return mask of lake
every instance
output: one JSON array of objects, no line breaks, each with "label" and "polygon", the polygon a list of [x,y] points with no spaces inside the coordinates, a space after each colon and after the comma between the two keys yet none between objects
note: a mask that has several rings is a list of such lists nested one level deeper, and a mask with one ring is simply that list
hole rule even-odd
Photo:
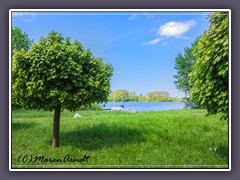
[{"label": "lake", "polygon": [[[170,110],[176,110],[183,109],[184,107],[184,103],[182,102],[123,102],[107,102],[109,103],[99,104],[101,105],[103,109],[108,110],[115,107],[115,109],[126,111],[130,111],[134,109],[138,111],[153,111]],[[121,108],[121,105],[124,105],[124,108]]]}]

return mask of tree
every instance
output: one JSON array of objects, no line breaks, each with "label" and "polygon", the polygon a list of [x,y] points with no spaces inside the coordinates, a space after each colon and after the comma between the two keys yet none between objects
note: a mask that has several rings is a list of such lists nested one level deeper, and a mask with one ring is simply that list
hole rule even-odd
[{"label": "tree", "polygon": [[132,92],[129,92],[129,101],[138,101],[137,96],[136,98],[136,93],[134,91],[130,91]]},{"label": "tree", "polygon": [[153,91],[155,92],[150,92],[147,94],[148,100],[149,101],[168,101],[169,99],[169,92],[165,91]]},{"label": "tree", "polygon": [[23,49],[27,51],[31,46],[33,42],[33,40],[31,40],[27,37],[29,36],[19,28],[18,27],[14,27],[13,29],[12,27],[12,49],[14,54],[17,51],[21,51],[19,50]]},{"label": "tree", "polygon": [[141,94],[137,97],[138,101],[142,102],[146,102],[147,100],[147,96],[146,96],[141,93],[139,93]]},{"label": "tree", "polygon": [[129,92],[128,90],[120,89],[119,90],[113,91],[111,93],[109,99],[111,101],[117,102],[122,101],[120,102],[125,101],[129,101]]},{"label": "tree", "polygon": [[159,97],[160,95],[160,99],[158,100],[163,101],[168,101],[170,96],[169,92],[167,91],[161,91]]},{"label": "tree", "polygon": [[[22,50],[20,49],[25,49],[23,50],[28,51],[30,48],[33,42],[33,40],[31,40],[27,37],[29,36],[19,28],[18,27],[14,27],[13,29],[12,27],[12,54],[17,53],[15,52]],[[12,61],[12,71],[16,70],[15,69],[15,61]]]},{"label": "tree", "polygon": [[177,73],[177,75],[174,75],[175,80],[174,83],[179,91],[184,92],[186,96],[189,96],[191,86],[190,88],[189,78],[190,79],[189,73],[193,71],[193,67],[196,61],[196,59],[193,54],[192,52],[194,47],[197,45],[197,41],[200,39],[198,38],[190,45],[192,46],[184,48],[184,50],[183,54],[181,53],[178,54],[175,60],[175,64],[174,68],[176,69]]},{"label": "tree", "polygon": [[23,49],[15,53],[13,57],[16,62],[16,70],[13,75],[12,80],[13,85],[12,92],[15,98],[17,97],[16,102],[21,106],[28,109],[33,109],[54,110],[54,117],[53,134],[52,147],[58,147],[59,145],[60,112],[64,109],[67,109],[71,111],[76,111],[81,107],[95,102],[99,103],[106,102],[108,95],[110,92],[110,81],[113,71],[112,66],[108,64],[104,64],[101,58],[95,58],[89,50],[85,50],[78,41],[71,43],[69,38],[64,38],[56,32],[51,32],[46,38],[42,37],[38,43],[33,45],[30,51],[26,51]]},{"label": "tree", "polygon": [[154,101],[155,101],[155,92],[149,92],[147,95],[148,101],[151,101],[149,102]]},{"label": "tree", "polygon": [[190,95],[191,100],[195,102],[199,102],[201,107],[207,109],[208,114],[212,114],[223,113],[222,118],[228,119],[228,60],[228,31],[229,33],[228,24],[228,12],[215,12],[209,16],[210,27],[203,35],[199,40],[196,47],[194,49],[193,53],[196,58],[196,62],[194,66],[194,70],[190,74],[190,82],[192,85],[190,91],[191,97]]},{"label": "tree", "polygon": [[181,53],[178,54],[175,60],[175,64],[174,68],[176,69],[177,73],[174,77],[176,79],[174,82],[175,85],[178,90],[185,93],[185,100],[186,98],[185,106],[192,108],[197,108],[198,106],[198,102],[192,103],[194,102],[190,102],[190,90],[192,86],[193,85],[189,82],[190,78],[190,74],[193,70],[193,67],[196,61],[196,59],[194,55],[193,54],[193,50],[197,45],[197,43],[200,38],[199,36],[191,45],[190,47],[185,47],[184,50],[183,54]]}]

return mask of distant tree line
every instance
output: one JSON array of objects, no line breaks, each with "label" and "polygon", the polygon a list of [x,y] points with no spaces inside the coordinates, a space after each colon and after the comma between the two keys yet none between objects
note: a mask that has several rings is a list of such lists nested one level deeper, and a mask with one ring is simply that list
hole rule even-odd
[{"label": "distant tree line", "polygon": [[123,90],[125,89],[118,89],[120,90],[112,91],[111,92],[109,96],[108,101],[113,102],[122,102],[122,101],[126,102],[130,101],[143,102],[159,102],[176,101],[182,101],[182,99],[181,98],[171,97],[170,96],[169,92],[165,91],[158,91],[150,92],[145,95],[142,94],[138,95],[133,91]]}]

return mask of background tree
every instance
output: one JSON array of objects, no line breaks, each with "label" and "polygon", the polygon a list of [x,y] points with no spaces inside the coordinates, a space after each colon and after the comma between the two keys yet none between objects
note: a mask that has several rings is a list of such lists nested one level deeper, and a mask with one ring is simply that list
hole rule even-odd
[{"label": "background tree", "polygon": [[104,62],[99,58],[95,58],[89,50],[84,50],[80,43],[76,41],[73,43],[70,42],[70,38],[64,38],[56,32],[52,32],[45,38],[42,37],[38,43],[33,45],[30,51],[22,49],[14,54],[13,58],[16,62],[17,67],[12,78],[12,92],[18,104],[23,107],[29,109],[33,109],[54,110],[54,114],[53,137],[52,146],[55,147],[59,146],[60,111],[64,109],[67,109],[71,111],[76,111],[81,107],[95,102],[99,103],[106,102],[108,95],[110,92],[110,80],[113,70],[111,65],[102,63]]},{"label": "background tree", "polygon": [[138,101],[138,99],[135,92],[134,91],[130,91],[129,94],[129,101]]},{"label": "background tree", "polygon": [[33,40],[31,40],[27,37],[29,36],[19,28],[18,27],[14,27],[13,29],[12,27],[12,49],[14,54],[16,51],[20,51],[22,49],[27,50],[25,51],[29,50],[33,42]]},{"label": "background tree", "polygon": [[110,99],[108,100],[115,102],[120,102],[125,101],[125,102],[130,100],[129,96],[130,92],[128,90],[120,89],[119,90],[113,91],[112,91],[110,95]]},{"label": "background tree", "polygon": [[[27,37],[29,36],[19,28],[18,27],[14,27],[13,29],[12,27],[12,54],[17,53],[15,52],[22,50],[20,49],[25,49],[23,50],[28,51],[30,48],[33,42],[33,40],[31,40]],[[12,61],[12,71],[16,70],[15,69],[15,65],[16,66],[14,61]]]},{"label": "background tree", "polygon": [[169,101],[169,99],[170,95],[168,91],[160,91],[160,93],[158,101]]},{"label": "background tree", "polygon": [[180,98],[174,97],[170,97],[170,95],[168,91],[156,91],[150,92],[145,95],[144,96],[141,92],[139,96],[138,97],[134,91],[131,91],[120,89],[119,90],[113,91],[110,94],[108,100],[110,102],[126,102],[130,101],[141,102],[161,102],[172,101],[176,101],[178,102],[183,100]]},{"label": "background tree", "polygon": [[147,100],[147,96],[142,94],[141,92],[139,96],[137,96],[138,101],[142,102],[146,102]]},{"label": "background tree", "polygon": [[[19,28],[18,27],[14,27],[13,29],[12,27],[12,42],[11,40],[12,46],[12,55],[18,51],[21,51],[19,50],[24,49],[26,51],[28,51],[30,48],[33,42],[33,40],[31,40],[27,37],[29,36]],[[19,107],[15,102],[14,100],[17,98],[13,97],[12,98],[12,107],[15,108],[19,108]],[[12,61],[12,72],[14,72],[16,68],[16,64],[13,58]]]},{"label": "background tree", "polygon": [[169,99],[169,92],[165,91],[155,91],[153,92],[149,92],[147,95],[149,103],[150,102],[154,102],[157,101],[155,102],[162,101],[168,101]]},{"label": "background tree", "polygon": [[184,50],[183,54],[181,53],[178,54],[175,60],[175,64],[174,68],[176,69],[177,73],[174,77],[176,79],[174,82],[175,85],[178,90],[185,93],[185,100],[186,100],[185,104],[187,107],[194,108],[198,108],[198,102],[192,103],[194,102],[190,102],[190,90],[192,86],[193,85],[189,82],[190,78],[190,74],[193,70],[193,67],[196,61],[196,59],[194,55],[193,54],[193,50],[197,45],[197,43],[200,38],[199,36],[191,45],[192,46],[184,48]]},{"label": "background tree", "polygon": [[190,74],[190,82],[192,85],[190,92],[191,100],[195,102],[199,102],[201,107],[207,109],[209,115],[210,114],[223,113],[222,119],[228,119],[228,68],[228,62],[229,58],[228,51],[228,34],[229,30],[228,25],[228,19],[229,17],[227,12],[215,12],[209,16],[210,27],[203,35],[199,40],[196,47],[194,49],[194,55],[196,58],[196,62],[194,66],[194,70]]}]

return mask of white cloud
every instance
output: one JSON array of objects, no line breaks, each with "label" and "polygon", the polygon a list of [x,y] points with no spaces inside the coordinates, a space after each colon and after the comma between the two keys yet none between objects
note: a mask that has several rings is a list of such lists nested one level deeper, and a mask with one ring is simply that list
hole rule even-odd
[{"label": "white cloud", "polygon": [[157,32],[158,35],[163,36],[170,36],[179,37],[183,34],[189,31],[190,29],[191,28],[195,26],[196,25],[195,21],[191,20],[192,21],[180,22],[169,22],[161,26],[160,27]]},{"label": "white cloud", "polygon": [[156,38],[156,39],[146,42],[142,42],[142,45],[154,45],[161,41],[163,39],[161,38]]},{"label": "white cloud", "polygon": [[132,14],[134,15],[129,16],[128,20],[132,20],[136,19],[137,15],[136,14]]},{"label": "white cloud", "polygon": [[152,40],[147,43],[149,44],[155,44],[162,40],[161,38],[157,38],[157,39]]}]

